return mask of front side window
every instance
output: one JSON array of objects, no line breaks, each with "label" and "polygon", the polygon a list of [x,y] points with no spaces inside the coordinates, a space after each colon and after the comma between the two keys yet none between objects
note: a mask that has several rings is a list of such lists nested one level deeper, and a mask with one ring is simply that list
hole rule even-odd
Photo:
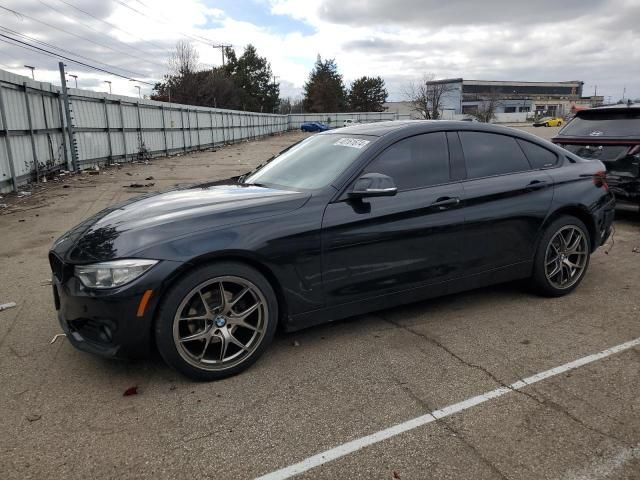
[{"label": "front side window", "polygon": [[464,154],[468,178],[477,178],[530,170],[530,166],[523,152],[514,138],[505,135],[481,132],[471,132],[461,131],[459,134]]},{"label": "front side window", "polygon": [[400,141],[388,148],[367,166],[364,173],[381,173],[391,177],[400,191],[430,186],[450,181],[449,158],[446,137],[443,131],[415,136]]},{"label": "front side window", "polygon": [[296,189],[311,190],[326,187],[348,168],[373,142],[377,138],[365,135],[352,135],[322,134],[312,136],[283,152],[244,180],[244,184],[258,184]]}]

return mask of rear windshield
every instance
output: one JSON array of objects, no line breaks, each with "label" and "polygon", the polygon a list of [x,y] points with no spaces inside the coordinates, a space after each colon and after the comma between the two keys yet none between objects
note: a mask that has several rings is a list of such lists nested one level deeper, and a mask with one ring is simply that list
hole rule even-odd
[{"label": "rear windshield", "polygon": [[613,161],[626,155],[630,147],[622,145],[613,145],[609,146],[603,145],[570,145],[562,145],[563,148],[585,159],[605,161]]},{"label": "rear windshield", "polygon": [[633,137],[640,138],[640,112],[636,111],[634,112],[601,112],[579,115],[567,124],[560,134],[562,136],[578,136],[582,137],[586,136],[597,137]]}]

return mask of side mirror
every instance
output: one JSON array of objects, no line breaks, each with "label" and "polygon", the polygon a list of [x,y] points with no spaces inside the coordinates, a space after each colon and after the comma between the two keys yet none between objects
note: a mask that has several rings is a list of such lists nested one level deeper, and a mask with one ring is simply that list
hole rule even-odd
[{"label": "side mirror", "polygon": [[397,192],[397,188],[392,178],[386,175],[377,173],[367,173],[358,178],[354,184],[353,189],[348,194],[350,198],[363,198],[368,197],[391,196],[395,195]]}]

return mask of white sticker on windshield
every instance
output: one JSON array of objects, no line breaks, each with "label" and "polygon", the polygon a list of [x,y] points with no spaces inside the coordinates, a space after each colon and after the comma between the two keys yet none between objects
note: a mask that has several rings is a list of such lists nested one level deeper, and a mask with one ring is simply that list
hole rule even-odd
[{"label": "white sticker on windshield", "polygon": [[353,138],[348,138],[344,137],[346,138],[341,138],[332,145],[339,146],[343,146],[361,149],[367,145],[371,141]]}]

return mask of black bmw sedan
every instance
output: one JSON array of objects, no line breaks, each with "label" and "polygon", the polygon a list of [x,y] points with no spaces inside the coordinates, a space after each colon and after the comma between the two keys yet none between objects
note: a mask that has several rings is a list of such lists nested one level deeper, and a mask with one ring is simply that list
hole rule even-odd
[{"label": "black bmw sedan", "polygon": [[314,135],[291,147],[241,178],[147,195],[104,210],[56,240],[49,255],[54,280],[54,299],[60,323],[72,344],[81,350],[106,356],[127,357],[143,355],[155,346],[167,363],[189,377],[206,381],[238,373],[253,363],[267,348],[278,325],[289,331],[395,305],[516,279],[529,279],[541,294],[559,296],[573,291],[585,276],[591,253],[608,239],[615,209],[601,162],[585,160],[548,142],[518,130],[467,122],[425,121],[397,121],[349,127]]}]

